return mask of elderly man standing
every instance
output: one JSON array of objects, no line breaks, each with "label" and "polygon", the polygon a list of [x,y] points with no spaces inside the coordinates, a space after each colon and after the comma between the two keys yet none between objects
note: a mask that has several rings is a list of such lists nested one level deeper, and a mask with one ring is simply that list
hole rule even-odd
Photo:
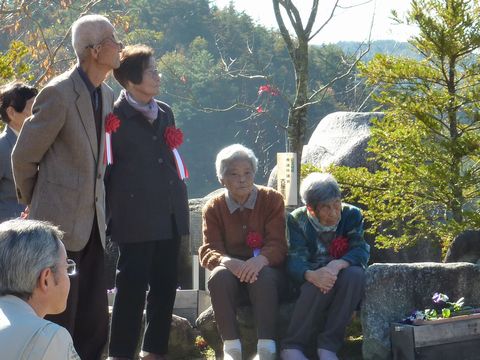
[{"label": "elderly man standing", "polygon": [[72,43],[78,62],[76,67],[52,80],[39,94],[34,104],[33,115],[25,123],[12,154],[13,172],[19,201],[30,206],[30,218],[51,221],[66,233],[63,240],[69,257],[79,265],[80,273],[72,282],[66,311],[52,320],[66,327],[72,335],[76,349],[83,360],[99,359],[108,336],[108,322],[107,301],[104,274],[105,214],[103,177],[106,163],[104,163],[105,119],[112,110],[114,93],[103,82],[109,72],[120,65],[119,53],[123,47],[115,38],[113,25],[104,17],[99,15],[89,15],[79,18],[72,26]]},{"label": "elderly man standing", "polygon": [[0,348],[2,352],[1,359],[37,359],[54,360],[79,359],[73,345],[71,336],[66,330],[58,325],[43,319],[46,314],[55,314],[63,311],[66,307],[67,297],[70,287],[69,274],[75,273],[75,263],[67,259],[65,248],[61,241],[62,233],[55,227],[47,223],[31,220],[11,220],[0,224]]}]

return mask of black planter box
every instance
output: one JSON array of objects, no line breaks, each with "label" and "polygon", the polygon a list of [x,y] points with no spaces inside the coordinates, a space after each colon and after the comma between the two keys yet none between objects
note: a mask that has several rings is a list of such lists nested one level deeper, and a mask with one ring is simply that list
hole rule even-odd
[{"label": "black planter box", "polygon": [[437,320],[424,322],[420,325],[409,325],[398,323],[392,323],[390,328],[393,360],[480,360],[480,317],[476,315],[453,317],[455,318]]}]

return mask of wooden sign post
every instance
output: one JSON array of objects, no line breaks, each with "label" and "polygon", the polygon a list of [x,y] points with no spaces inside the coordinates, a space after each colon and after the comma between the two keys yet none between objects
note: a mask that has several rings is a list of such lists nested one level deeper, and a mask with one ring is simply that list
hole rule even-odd
[{"label": "wooden sign post", "polygon": [[277,153],[277,190],[283,195],[285,202],[285,206],[294,206],[298,205],[298,199],[297,168],[296,153]]}]

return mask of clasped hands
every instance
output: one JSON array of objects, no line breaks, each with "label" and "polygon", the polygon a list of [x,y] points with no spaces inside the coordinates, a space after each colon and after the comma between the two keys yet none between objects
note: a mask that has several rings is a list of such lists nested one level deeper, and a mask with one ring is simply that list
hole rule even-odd
[{"label": "clasped hands", "polygon": [[304,276],[306,280],[314,285],[319,288],[321,292],[325,294],[329,292],[333,287],[337,279],[338,273],[344,268],[348,267],[349,263],[344,260],[333,260],[325,266],[315,270],[307,270]]},{"label": "clasped hands", "polygon": [[268,261],[266,257],[262,255],[258,255],[247,260],[242,260],[225,256],[222,259],[221,264],[233,273],[241,282],[252,283],[256,281],[258,277],[259,272],[264,266],[268,265]]}]

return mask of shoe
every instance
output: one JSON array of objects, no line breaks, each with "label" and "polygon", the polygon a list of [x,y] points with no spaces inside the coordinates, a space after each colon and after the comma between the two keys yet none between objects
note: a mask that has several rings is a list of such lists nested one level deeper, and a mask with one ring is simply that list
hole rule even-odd
[{"label": "shoe", "polygon": [[242,353],[240,349],[232,348],[233,349],[224,350],[224,355],[223,360],[242,360]]},{"label": "shoe", "polygon": [[317,354],[319,358],[319,360],[339,360],[339,359],[336,354],[337,353],[328,350],[319,348],[318,350],[317,348]]},{"label": "shoe", "polygon": [[280,356],[281,360],[308,360],[307,356],[306,358],[305,356],[301,350],[295,349],[285,349],[281,351]]}]

